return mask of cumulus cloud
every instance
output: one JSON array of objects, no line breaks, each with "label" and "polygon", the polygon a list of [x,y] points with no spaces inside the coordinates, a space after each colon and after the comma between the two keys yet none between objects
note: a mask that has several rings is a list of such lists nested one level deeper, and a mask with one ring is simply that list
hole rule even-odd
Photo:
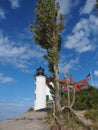
[{"label": "cumulus cloud", "polygon": [[80,14],[90,14],[94,8],[96,3],[96,0],[86,0],[86,2],[83,8],[81,9]]},{"label": "cumulus cloud", "polygon": [[98,70],[95,70],[94,72],[95,76],[98,76]]},{"label": "cumulus cloud", "polygon": [[96,45],[96,41],[97,42],[95,38],[95,34],[97,37],[98,33],[98,29],[97,31],[98,25],[98,20],[96,16],[90,15],[89,19],[83,18],[80,19],[80,20],[75,26],[72,31],[72,34],[68,36],[67,35],[66,41],[64,47],[65,45],[65,48],[71,49],[75,49],[76,52],[82,53],[88,51],[94,50]]},{"label": "cumulus cloud", "polygon": [[11,41],[13,40],[10,40],[8,36],[4,36],[1,32],[0,35],[0,62],[4,64],[9,63],[12,65],[13,65],[18,68],[25,69],[27,69],[29,67],[31,59],[33,59],[31,60],[38,58],[38,59],[43,58],[41,57],[45,54],[43,50],[42,48],[41,50],[41,48],[37,46],[32,48],[32,46],[28,44],[22,45],[24,44],[19,44],[18,46],[18,42],[16,45],[16,42]]},{"label": "cumulus cloud", "polygon": [[57,1],[60,5],[60,13],[65,14],[63,15],[68,15],[70,12],[72,7],[77,6],[79,2],[79,0],[74,0],[74,2],[71,0],[56,0],[56,3]]},{"label": "cumulus cloud", "polygon": [[79,57],[75,58],[77,59],[72,59],[68,62],[65,62],[65,64],[63,59],[62,58],[63,62],[61,60],[59,67],[60,73],[66,74],[65,73],[70,71],[70,69],[75,70],[76,70],[75,64],[76,66],[79,62]]},{"label": "cumulus cloud", "polygon": [[[12,10],[13,9],[15,9],[20,7],[20,1],[22,0],[7,0],[10,2]],[[2,8],[0,8],[0,20],[6,19],[6,13],[4,9]]]},{"label": "cumulus cloud", "polygon": [[67,15],[70,11],[71,6],[70,1],[72,0],[59,0],[61,1],[57,0],[55,1],[58,2],[59,2],[60,6],[60,12],[63,14]]},{"label": "cumulus cloud", "polygon": [[0,20],[7,18],[5,16],[5,9],[4,11],[1,7],[0,9]]},{"label": "cumulus cloud", "polygon": [[13,81],[13,78],[12,77],[4,76],[4,74],[0,73],[0,83],[8,83]]},{"label": "cumulus cloud", "polygon": [[11,6],[14,10],[15,9],[20,7],[20,0],[9,0],[10,4],[11,2]]}]

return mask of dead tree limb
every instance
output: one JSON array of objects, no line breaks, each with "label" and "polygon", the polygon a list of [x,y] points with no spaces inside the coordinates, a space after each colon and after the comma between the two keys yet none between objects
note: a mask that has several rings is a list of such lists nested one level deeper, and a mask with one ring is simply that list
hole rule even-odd
[{"label": "dead tree limb", "polygon": [[76,90],[74,88],[73,94],[73,98],[72,102],[70,106],[72,108],[75,102],[75,98]]},{"label": "dead tree limb", "polygon": [[78,115],[76,111],[75,111],[69,106],[65,106],[63,107],[62,108],[62,112],[67,109],[68,110],[75,115],[78,121],[86,128],[88,129],[86,130],[90,130],[90,128],[88,124]]}]

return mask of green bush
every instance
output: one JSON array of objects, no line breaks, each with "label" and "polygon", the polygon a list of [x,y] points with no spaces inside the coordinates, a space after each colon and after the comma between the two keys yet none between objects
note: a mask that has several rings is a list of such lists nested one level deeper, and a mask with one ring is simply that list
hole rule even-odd
[{"label": "green bush", "polygon": [[98,89],[96,88],[89,88],[89,89],[81,91],[82,92],[77,92],[76,94],[76,98],[74,106],[74,109],[80,110],[91,109],[98,109]]},{"label": "green bush", "polygon": [[[90,109],[98,109],[98,88],[88,88],[90,89],[83,90],[79,92],[76,92],[75,101],[73,108],[76,110],[83,110],[87,109],[85,110]],[[60,104],[61,102],[61,106],[68,105],[67,94],[67,92],[62,92],[61,99]],[[71,91],[70,96],[71,101],[72,103],[73,94]]]}]

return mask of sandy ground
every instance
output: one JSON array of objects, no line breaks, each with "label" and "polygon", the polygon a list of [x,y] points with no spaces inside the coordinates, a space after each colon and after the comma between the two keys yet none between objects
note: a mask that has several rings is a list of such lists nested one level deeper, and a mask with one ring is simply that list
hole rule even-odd
[{"label": "sandy ground", "polygon": [[45,121],[45,116],[46,118],[47,113],[42,111],[43,112],[28,112],[20,116],[18,116],[15,118],[10,119],[0,122],[0,130],[50,130],[50,128],[49,124]]}]

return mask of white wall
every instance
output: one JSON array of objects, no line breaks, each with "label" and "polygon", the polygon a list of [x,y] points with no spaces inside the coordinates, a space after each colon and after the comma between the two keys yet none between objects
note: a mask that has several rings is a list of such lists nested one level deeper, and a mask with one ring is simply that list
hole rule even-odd
[{"label": "white wall", "polygon": [[36,76],[35,79],[35,97],[34,106],[34,110],[38,110],[41,109],[46,108],[46,95],[50,96],[49,97],[49,100],[53,100],[52,96],[50,92],[50,90],[47,85],[46,82],[46,76],[38,75],[40,76]]},{"label": "white wall", "polygon": [[35,98],[34,109],[35,110],[46,108],[46,77],[44,76],[39,75],[41,76],[36,76],[35,79],[35,84],[36,82],[35,86],[36,90],[35,88],[35,96],[36,94]]},{"label": "white wall", "polygon": [[[46,95],[49,95],[49,99],[50,101],[53,100],[52,96],[50,92],[50,90],[46,84]],[[51,82],[48,84],[53,85],[53,83]]]}]

